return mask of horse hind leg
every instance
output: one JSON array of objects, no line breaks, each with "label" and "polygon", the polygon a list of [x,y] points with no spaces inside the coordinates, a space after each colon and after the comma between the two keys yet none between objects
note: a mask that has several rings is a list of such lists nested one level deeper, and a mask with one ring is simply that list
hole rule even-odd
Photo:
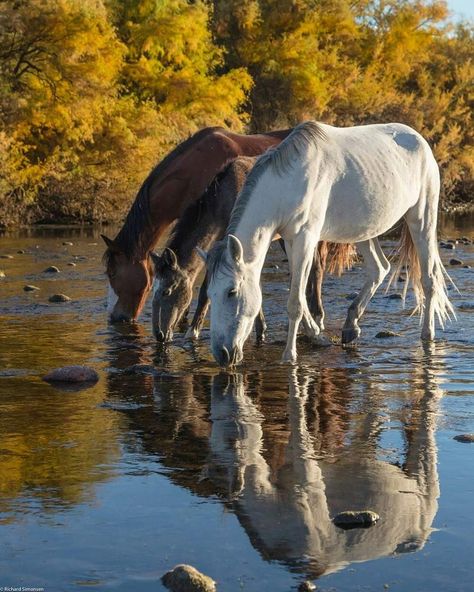
[{"label": "horse hind leg", "polygon": [[363,257],[368,277],[360,292],[350,305],[345,323],[342,330],[342,343],[347,344],[357,339],[360,335],[361,331],[359,325],[359,321],[363,314],[370,300],[390,270],[390,265],[383,252],[376,238],[356,244],[358,249]]},{"label": "horse hind leg", "polygon": [[306,294],[309,310],[320,330],[324,331],[324,321],[325,313],[322,298],[322,286],[326,264],[327,254],[327,246],[324,242],[320,242],[314,252],[314,257],[306,289]]}]

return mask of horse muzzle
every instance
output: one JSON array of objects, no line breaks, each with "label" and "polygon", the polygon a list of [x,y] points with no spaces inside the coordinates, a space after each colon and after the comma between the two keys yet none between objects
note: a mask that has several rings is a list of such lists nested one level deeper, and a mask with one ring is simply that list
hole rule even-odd
[{"label": "horse muzzle", "polygon": [[236,365],[242,360],[243,356],[242,352],[239,348],[235,347],[229,350],[226,346],[222,346],[213,348],[213,353],[217,363],[222,367],[231,367]]}]

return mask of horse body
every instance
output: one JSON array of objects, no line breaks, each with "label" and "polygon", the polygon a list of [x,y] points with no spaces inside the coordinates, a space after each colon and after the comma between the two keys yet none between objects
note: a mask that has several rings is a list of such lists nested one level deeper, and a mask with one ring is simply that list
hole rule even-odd
[{"label": "horse body", "polygon": [[284,359],[290,362],[296,360],[296,335],[301,319],[307,333],[315,339],[319,339],[319,328],[310,316],[304,292],[314,249],[320,239],[336,242],[356,242],[364,258],[369,277],[350,308],[343,331],[343,342],[351,342],[360,335],[358,321],[370,299],[388,272],[390,267],[376,239],[403,216],[409,231],[403,235],[405,254],[409,253],[412,280],[421,306],[421,283],[426,304],[422,335],[426,339],[433,339],[435,313],[442,323],[453,310],[445,293],[444,270],[437,251],[436,228],[439,182],[438,168],[428,144],[417,132],[401,124],[388,124],[341,128],[308,122],[298,126],[286,140],[258,160],[241,193],[227,230],[227,240],[212,249],[208,262],[210,274],[209,293],[211,300],[211,346],[218,363],[225,364],[239,362],[251,322],[261,305],[260,276],[266,253],[273,236],[278,232],[285,241],[291,272],[291,285],[288,303],[289,329]]},{"label": "horse body", "polygon": [[111,287],[117,297],[116,302],[110,301],[110,316],[112,321],[136,320],[152,287],[153,279],[153,267],[150,257],[150,252],[170,225],[181,215],[189,204],[199,199],[217,173],[238,156],[256,156],[276,145],[292,131],[282,130],[263,134],[245,135],[233,133],[222,128],[205,128],[182,143],[154,168],[141,187],[122,228],[114,240],[102,236],[107,246],[104,258]]}]

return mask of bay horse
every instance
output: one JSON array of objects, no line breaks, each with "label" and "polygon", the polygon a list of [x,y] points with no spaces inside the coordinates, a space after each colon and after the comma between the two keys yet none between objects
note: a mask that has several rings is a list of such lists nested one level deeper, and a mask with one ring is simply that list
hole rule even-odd
[{"label": "bay horse", "polygon": [[208,293],[211,300],[211,348],[216,361],[223,366],[237,364],[243,357],[242,350],[262,301],[260,277],[266,254],[273,236],[278,233],[284,239],[288,255],[291,277],[288,305],[289,329],[283,361],[296,361],[296,335],[301,320],[308,335],[318,339],[320,331],[309,312],[305,296],[305,288],[315,247],[320,240],[355,244],[364,258],[368,279],[350,306],[342,332],[343,345],[352,342],[360,336],[359,321],[369,301],[390,270],[390,266],[376,238],[391,228],[398,220],[403,219],[399,266],[407,265],[407,280],[413,283],[418,308],[423,315],[421,339],[434,340],[436,315],[441,325],[455,313],[447,295],[444,268],[438,252],[436,230],[440,182],[438,165],[426,140],[409,126],[396,123],[339,128],[311,121],[299,125],[280,145],[260,157],[249,176],[233,211],[225,239],[215,244],[208,256],[203,252],[209,275]]},{"label": "bay horse", "polygon": [[274,131],[261,134],[245,135],[234,133],[219,127],[210,127],[201,130],[180,144],[153,169],[142,185],[119,233],[113,240],[101,234],[107,248],[103,257],[109,281],[109,301],[108,306],[111,322],[137,320],[153,284],[153,268],[150,253],[170,225],[180,217],[188,205],[199,199],[219,171],[239,156],[258,156],[287,137],[291,129]]},{"label": "bay horse", "polygon": [[[211,184],[198,201],[188,206],[174,228],[161,255],[151,252],[155,268],[155,280],[152,310],[152,331],[159,342],[168,342],[172,340],[175,329],[179,327],[185,314],[189,309],[193,296],[193,287],[196,279],[205,264],[195,248],[209,249],[215,242],[223,237],[231,216],[238,194],[244,185],[247,176],[256,162],[257,157],[238,157],[213,179]],[[340,245],[336,249],[322,241],[315,252],[312,271],[307,286],[308,306],[321,331],[324,327],[324,312],[321,295],[321,286],[323,271],[326,267],[332,273],[340,274],[354,263],[355,250],[352,245]],[[191,323],[186,333],[187,339],[198,339],[209,304],[206,275],[200,289],[196,309]],[[262,310],[260,310],[255,321],[256,341],[262,343],[266,326]],[[283,251],[285,244],[281,240]]]}]

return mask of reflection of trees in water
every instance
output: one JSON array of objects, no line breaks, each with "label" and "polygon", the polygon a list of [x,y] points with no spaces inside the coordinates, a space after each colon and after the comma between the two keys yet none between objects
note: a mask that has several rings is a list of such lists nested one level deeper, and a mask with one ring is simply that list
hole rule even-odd
[{"label": "reflection of trees in water", "polygon": [[[194,368],[182,375],[165,374],[129,376],[111,375],[110,381],[121,380],[116,389],[110,383],[110,390],[124,399],[148,404],[122,409],[128,418],[129,445],[158,459],[172,481],[200,495],[216,495],[235,513],[255,548],[267,559],[282,561],[291,569],[313,577],[336,570],[348,563],[419,549],[427,540],[436,511],[439,492],[434,435],[438,402],[442,393],[437,384],[432,352],[427,351],[407,364],[409,391],[394,388],[387,393],[379,389],[380,382],[366,374],[345,368],[288,369],[283,367],[232,374],[204,374]],[[373,528],[346,531],[336,528],[330,519],[340,510],[369,508],[380,514],[382,520]],[[403,437],[403,447],[387,459],[383,454],[384,435],[391,431]],[[135,356],[133,363],[144,363],[138,351],[131,349],[128,355]],[[392,430],[387,430],[387,400],[391,403],[390,414]]]}]

